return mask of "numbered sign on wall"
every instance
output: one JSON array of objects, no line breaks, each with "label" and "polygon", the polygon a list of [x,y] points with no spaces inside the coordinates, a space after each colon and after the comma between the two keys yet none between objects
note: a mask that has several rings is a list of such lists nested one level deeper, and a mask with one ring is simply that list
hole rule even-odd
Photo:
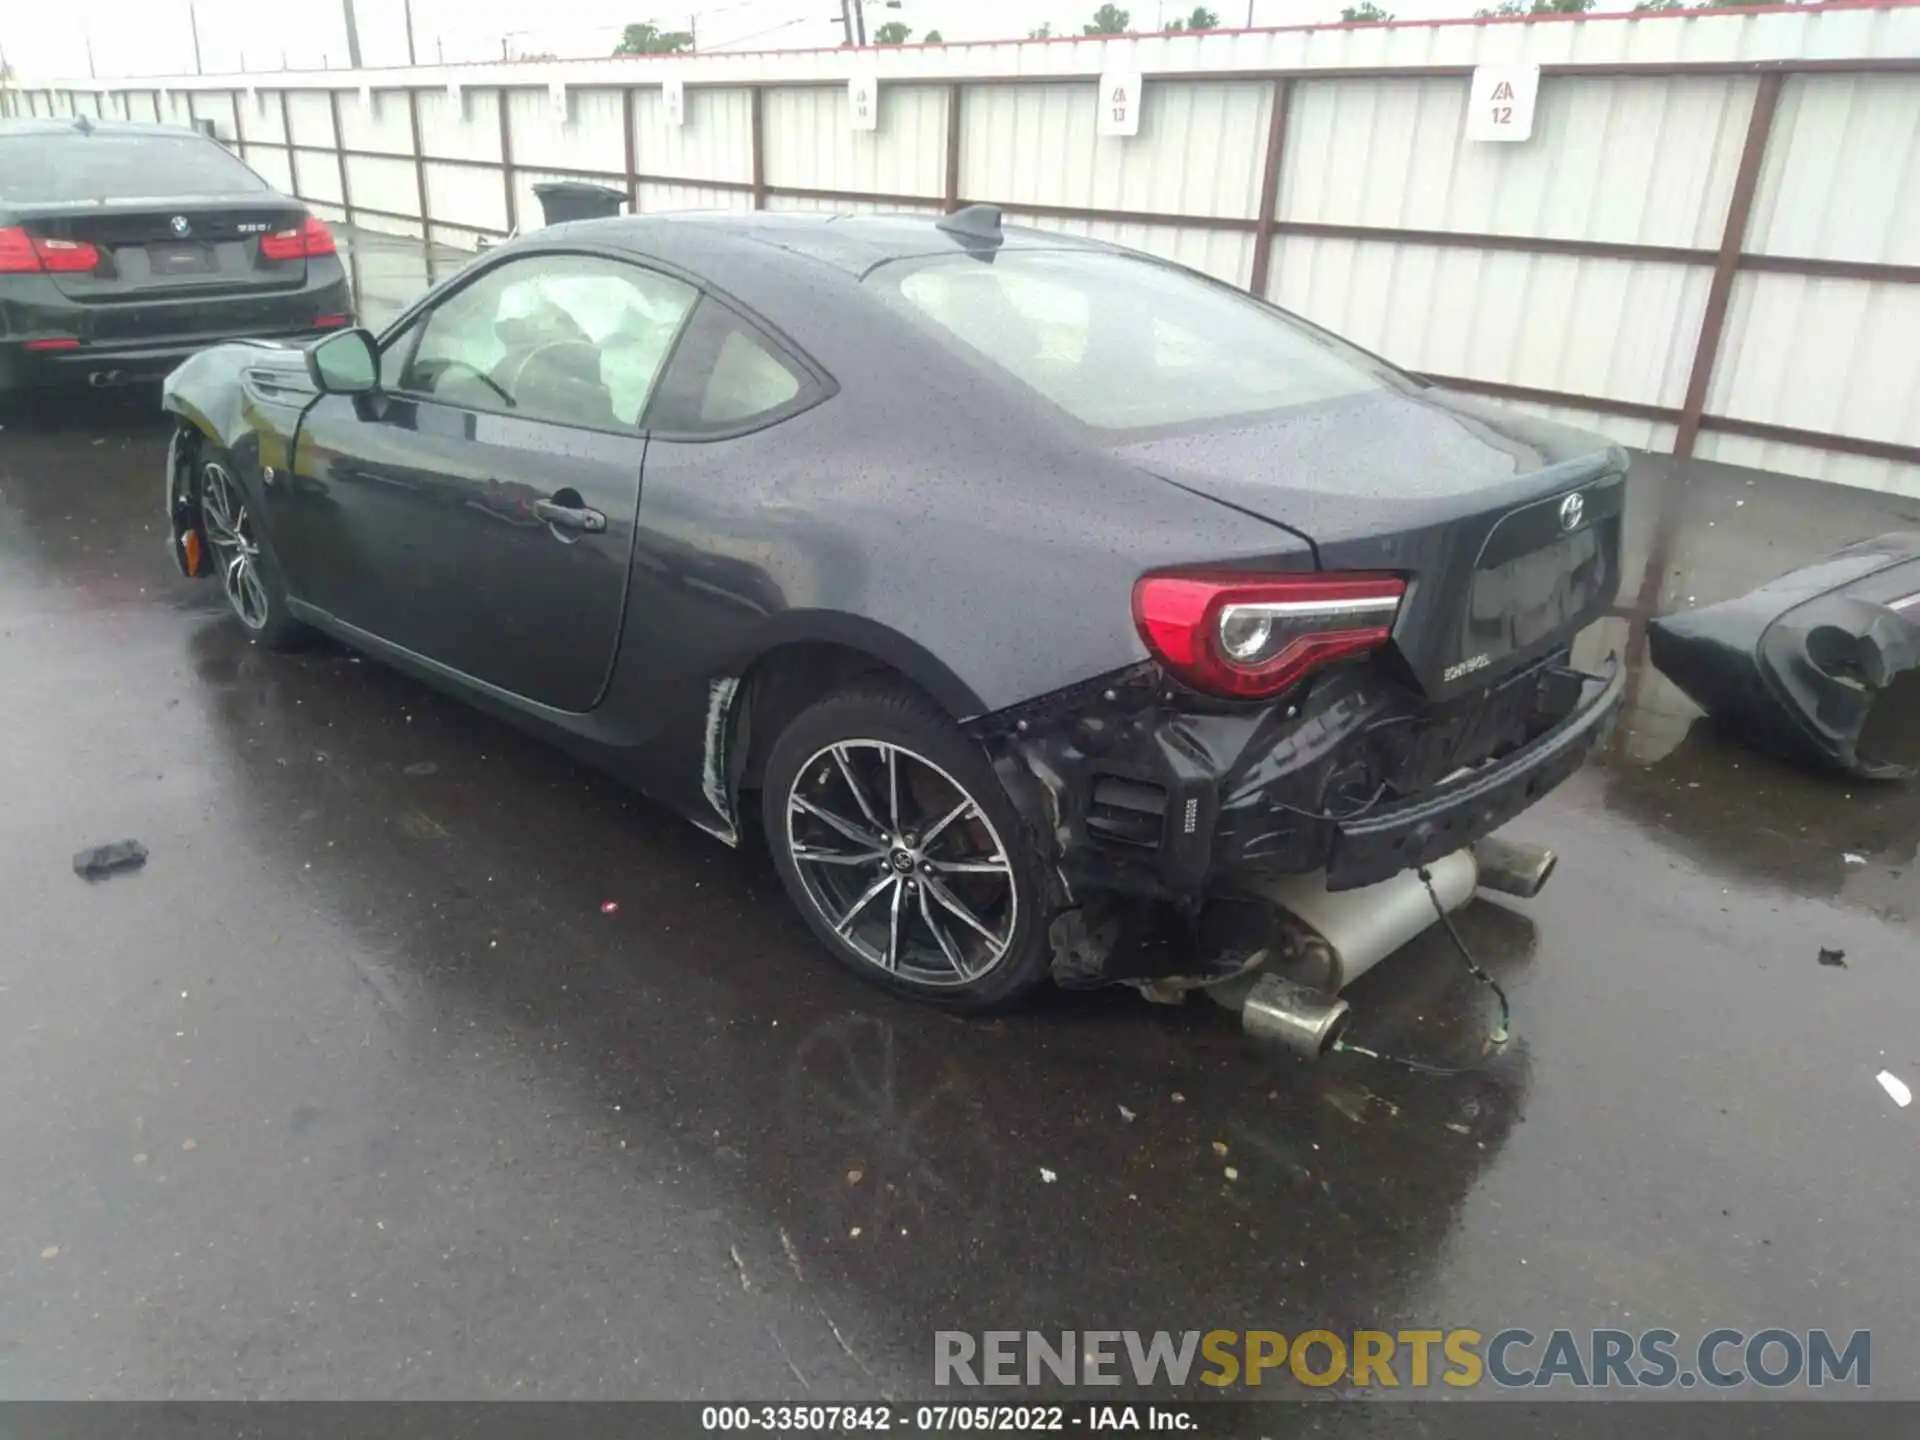
[{"label": "numbered sign on wall", "polygon": [[1140,108],[1143,78],[1140,72],[1105,72],[1099,79],[1099,106],[1096,133],[1102,136],[1130,137],[1139,134]]},{"label": "numbered sign on wall", "polygon": [[685,92],[684,79],[677,77],[668,77],[662,82],[662,102],[665,125],[674,128],[682,128],[685,122]]},{"label": "numbered sign on wall", "polygon": [[869,73],[855,76],[848,81],[849,115],[852,129],[859,131],[876,131],[878,127],[878,82],[876,74]]},{"label": "numbered sign on wall", "polygon": [[1466,134],[1469,140],[1504,142],[1524,142],[1531,137],[1541,68],[1536,64],[1478,65],[1472,75]]}]

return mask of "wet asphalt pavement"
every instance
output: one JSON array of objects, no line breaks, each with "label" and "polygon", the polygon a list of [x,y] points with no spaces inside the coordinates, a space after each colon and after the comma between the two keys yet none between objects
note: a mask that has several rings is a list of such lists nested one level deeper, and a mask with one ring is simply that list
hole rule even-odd
[{"label": "wet asphalt pavement", "polygon": [[[1564,856],[1538,902],[1473,904],[1460,926],[1514,999],[1516,1042],[1480,1074],[1432,1079],[1343,1055],[1314,1068],[1253,1049],[1217,1007],[1152,1008],[1129,992],[1056,996],[1017,1016],[965,1023],[889,1001],[840,971],[810,940],[762,853],[730,850],[545,746],[341,649],[283,658],[251,648],[212,587],[178,580],[161,549],[163,424],[137,392],[0,415],[0,1397],[861,1397],[926,1394],[935,1329],[1565,1327],[1873,1328],[1875,1393],[1920,1397],[1920,1295],[1910,1281],[1920,1121],[1874,1083],[1883,1067],[1920,1087],[1919,793],[1813,780],[1719,740],[1644,662],[1644,615],[1729,596],[1848,540],[1920,523],[1920,503],[1654,457],[1638,464],[1622,615],[1586,641],[1636,665],[1631,709],[1605,755],[1512,827]],[[1487,998],[1431,932],[1356,987],[1357,1038],[1441,1060],[1472,1061],[1491,1018]],[[354,268],[376,319],[423,285],[416,247],[363,241]],[[69,871],[74,851],[125,835],[151,848],[145,870],[89,886]]]}]

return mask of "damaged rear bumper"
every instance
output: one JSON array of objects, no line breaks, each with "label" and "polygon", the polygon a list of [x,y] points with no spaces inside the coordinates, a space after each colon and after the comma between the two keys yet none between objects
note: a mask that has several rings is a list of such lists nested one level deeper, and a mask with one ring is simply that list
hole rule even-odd
[{"label": "damaged rear bumper", "polygon": [[1601,676],[1571,670],[1561,655],[1445,705],[1430,705],[1368,666],[1323,676],[1305,694],[1266,708],[1213,704],[1174,689],[1151,664],[975,722],[1009,792],[1045,839],[1069,899],[1100,890],[1191,905],[1242,889],[1251,876],[1326,871],[1329,889],[1366,886],[1469,845],[1513,818],[1572,774],[1607,731],[1622,698],[1623,674],[1614,661]]},{"label": "damaged rear bumper", "polygon": [[1607,675],[1587,678],[1579,706],[1563,721],[1507,757],[1434,790],[1337,824],[1328,865],[1328,888],[1342,890],[1376,883],[1415,865],[1421,865],[1480,840],[1521,813],[1576,771],[1615,718],[1624,688],[1624,671],[1615,661]]}]

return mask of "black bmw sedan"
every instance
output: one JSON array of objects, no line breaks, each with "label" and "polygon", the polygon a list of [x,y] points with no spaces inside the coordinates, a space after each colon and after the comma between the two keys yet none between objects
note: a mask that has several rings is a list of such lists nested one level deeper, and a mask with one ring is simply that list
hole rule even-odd
[{"label": "black bmw sedan", "polygon": [[308,337],[352,324],[349,286],[327,226],[297,201],[279,194],[219,144],[189,129],[78,118],[0,121],[0,392],[65,381],[99,384],[159,378],[200,347],[238,336]]},{"label": "black bmw sedan", "polygon": [[1321,874],[1329,892],[1370,885],[1459,850],[1529,806],[1579,766],[1618,702],[1621,677],[1573,669],[1570,642],[1616,591],[1625,454],[1591,435],[1440,392],[1283,311],[1181,267],[1101,243],[1005,227],[990,206],[938,218],[748,214],[625,217],[552,227],[503,246],[428,294],[380,336],[348,330],[304,349],[243,343],[201,353],[168,378],[164,405],[178,420],[166,485],[169,544],[183,573],[214,578],[259,643],[281,647],[317,629],[563,744],[730,843],[757,828],[805,920],[832,952],[869,981],[960,1010],[1000,1005],[1054,975],[1153,965],[1126,936],[1170,918],[1198,927],[1253,876]]}]

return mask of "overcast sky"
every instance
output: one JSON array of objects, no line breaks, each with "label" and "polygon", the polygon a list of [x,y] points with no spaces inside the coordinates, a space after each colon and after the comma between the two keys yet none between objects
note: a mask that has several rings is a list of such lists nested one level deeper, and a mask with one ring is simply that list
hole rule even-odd
[{"label": "overcast sky", "polygon": [[[257,0],[90,0],[73,10],[45,4],[0,3],[0,49],[18,74],[84,77],[91,69],[100,76],[190,73],[194,70],[193,18],[197,25],[202,68],[207,72],[346,64],[344,0],[304,0],[298,5],[263,5]],[[695,29],[701,50],[838,44],[840,37],[838,0],[411,0],[416,53],[422,63],[499,58],[504,44],[516,55],[548,51],[567,57],[608,53],[625,23],[650,20],[664,29]],[[890,18],[909,24],[917,36],[937,28],[948,41],[1017,37],[1048,21],[1059,34],[1077,34],[1096,7],[1096,0],[900,0],[899,9],[885,8],[884,0],[866,0],[869,33]],[[406,63],[406,0],[353,0],[366,64]],[[1344,0],[1250,0],[1255,26],[1309,24],[1337,20]],[[1386,7],[1403,19],[1468,15],[1481,0],[1386,0]],[[1155,29],[1191,8],[1174,0],[1130,0],[1133,28]],[[1249,0],[1212,0],[1224,26],[1248,23]]]},{"label": "overcast sky", "polygon": [[[202,66],[207,73],[290,67],[345,66],[344,0],[304,0],[292,5],[261,4],[259,0],[86,0],[76,8],[0,0],[0,51],[21,75],[78,77],[93,71],[101,76],[191,73],[195,65],[190,12],[197,25]],[[468,0],[411,0],[416,52],[422,63],[500,58],[503,42],[515,55],[548,51],[565,57],[608,53],[624,23],[650,20],[664,29],[695,29],[701,50],[838,44],[840,0]],[[937,28],[948,41],[1019,37],[1046,21],[1060,34],[1078,34],[1098,0],[900,0],[899,9],[885,8],[885,0],[866,0],[869,33],[887,19],[902,20],[918,35]],[[406,0],[353,0],[366,64],[406,63]],[[1251,0],[1252,24],[1263,26],[1337,21],[1344,0]],[[1483,0],[1383,0],[1403,20],[1469,15]],[[1191,8],[1174,0],[1129,0],[1133,28],[1155,29]],[[1212,0],[1224,26],[1247,25],[1250,0]],[[1601,0],[1600,9],[1628,8],[1628,0]]]}]

